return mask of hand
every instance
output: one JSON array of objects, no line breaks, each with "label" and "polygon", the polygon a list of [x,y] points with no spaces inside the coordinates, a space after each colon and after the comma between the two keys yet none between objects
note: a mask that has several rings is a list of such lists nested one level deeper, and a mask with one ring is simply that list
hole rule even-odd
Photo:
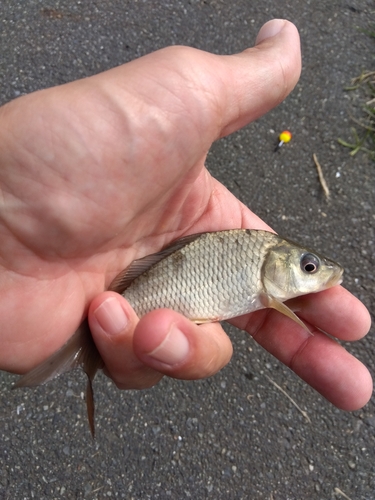
[{"label": "hand", "polygon": [[[295,26],[280,20],[267,23],[258,36],[256,47],[234,56],[217,56],[189,48],[170,47],[96,76],[22,97],[0,108],[0,175],[1,197],[0,213],[1,249],[0,316],[2,320],[0,368],[15,372],[26,372],[60,347],[73,333],[90,305],[89,320],[94,338],[105,362],[107,372],[120,388],[143,388],[156,384],[163,374],[186,379],[210,376],[228,362],[232,352],[230,341],[218,324],[196,326],[173,311],[157,310],[139,320],[124,298],[111,292],[101,293],[116,274],[136,258],[157,251],[171,241],[185,234],[236,227],[267,229],[266,225],[245,207],[206,171],[204,165],[205,157],[213,141],[234,131],[260,116],[279,103],[294,87],[300,72],[299,40]],[[311,337],[278,313],[260,311],[250,316],[236,319],[233,323],[247,330],[263,345],[340,408],[353,409],[364,405],[371,395],[371,379],[365,367],[337,344],[321,333]],[[340,286],[326,292],[298,300],[301,318],[339,338],[349,340],[361,338],[369,329],[369,316],[363,305]]]}]

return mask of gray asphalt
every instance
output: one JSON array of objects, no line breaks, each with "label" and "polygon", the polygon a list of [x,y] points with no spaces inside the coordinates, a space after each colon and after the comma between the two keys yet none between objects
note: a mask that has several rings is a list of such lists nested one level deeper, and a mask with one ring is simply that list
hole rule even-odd
[{"label": "gray asphalt", "polygon": [[[103,375],[95,382],[97,405],[97,441],[90,439],[82,396],[86,382],[79,372],[35,390],[8,391],[15,376],[0,373],[0,499],[111,498],[140,499],[285,499],[375,500],[375,398],[363,409],[350,414],[336,409],[240,331],[229,329],[236,351],[230,364],[213,378],[193,383],[165,379],[153,390],[120,392]],[[212,173],[279,233],[306,243],[342,263],[346,270],[345,285],[375,313],[375,202],[374,163],[362,152],[353,157],[337,143],[337,138],[350,139],[352,98],[343,90],[360,72],[374,70],[375,40],[361,31],[375,25],[374,0],[296,0],[292,2],[265,0],[261,2],[206,0],[152,2],[116,0],[75,1],[69,0],[30,1],[0,0],[0,98],[1,104],[25,93],[94,74],[170,44],[185,44],[217,53],[233,53],[251,45],[261,24],[274,17],[288,17],[300,30],[303,49],[303,72],[300,82],[288,100],[259,121],[214,145],[207,162]],[[359,357],[375,375],[374,328],[367,338],[346,348]],[[331,192],[331,202],[325,202],[311,154],[317,154]],[[293,140],[276,155],[273,150],[278,133],[288,127],[294,134]],[[307,412],[310,422],[271,381],[276,381]]]}]

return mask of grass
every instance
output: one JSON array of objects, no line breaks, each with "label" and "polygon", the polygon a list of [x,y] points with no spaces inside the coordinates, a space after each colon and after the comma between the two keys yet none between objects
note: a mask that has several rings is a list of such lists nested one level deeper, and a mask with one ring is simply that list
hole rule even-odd
[{"label": "grass", "polygon": [[353,141],[351,142],[339,138],[338,141],[341,145],[350,149],[350,155],[353,156],[360,151],[367,153],[372,160],[375,161],[375,71],[363,73],[352,80],[351,85],[344,90],[356,92],[361,102],[361,109],[362,113],[360,118],[350,117],[357,126],[351,128]]},{"label": "grass", "polygon": [[[351,85],[344,90],[355,92],[357,100],[359,99],[361,111],[361,115],[360,119],[350,116],[357,127],[351,127],[353,142],[349,142],[339,138],[338,141],[341,145],[350,149],[350,155],[353,156],[360,151],[367,153],[372,160],[375,161],[375,70],[368,72],[362,72],[362,74],[352,80]],[[375,24],[371,24],[368,29],[361,29],[360,31],[370,37],[375,39]]]}]

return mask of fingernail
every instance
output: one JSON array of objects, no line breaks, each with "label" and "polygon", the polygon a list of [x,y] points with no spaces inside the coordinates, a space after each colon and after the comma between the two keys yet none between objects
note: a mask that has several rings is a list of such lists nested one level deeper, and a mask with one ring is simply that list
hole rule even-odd
[{"label": "fingernail", "polygon": [[94,312],[95,317],[101,327],[107,334],[112,335],[116,335],[123,331],[127,327],[128,319],[123,309],[116,298],[110,297],[103,302]]},{"label": "fingernail", "polygon": [[187,339],[183,333],[174,325],[162,343],[149,354],[149,356],[156,360],[171,366],[181,362],[187,357],[189,350],[189,343]]},{"label": "fingernail", "polygon": [[280,33],[284,27],[286,22],[282,19],[274,19],[270,21],[269,21],[265,24],[264,24],[260,30],[256,39],[256,45],[260,43],[266,39],[270,38]]}]

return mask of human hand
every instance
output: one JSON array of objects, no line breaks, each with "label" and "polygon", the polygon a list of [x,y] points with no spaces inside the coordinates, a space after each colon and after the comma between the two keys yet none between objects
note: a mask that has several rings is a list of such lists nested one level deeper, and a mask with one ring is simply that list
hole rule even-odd
[{"label": "human hand", "polygon": [[[22,97],[0,109],[0,180],[2,199],[0,210],[1,250],[0,316],[2,320],[0,368],[22,373],[36,365],[63,344],[79,324],[90,302],[89,319],[92,332],[109,374],[120,388],[141,388],[153,385],[165,374],[180,378],[199,378],[213,374],[226,364],[233,352],[230,342],[218,323],[196,326],[173,311],[157,310],[138,320],[126,300],[111,292],[100,293],[118,272],[136,258],[154,252],[184,234],[237,227],[270,229],[206,172],[204,161],[212,142],[257,118],[282,101],[295,85],[300,71],[299,35],[292,24],[274,20],[261,30],[256,47],[234,56],[218,56],[187,48],[171,47],[96,76]],[[276,312],[260,311],[246,318],[237,318],[233,323],[249,331],[258,341],[340,408],[353,409],[364,405],[371,393],[371,379],[365,367],[337,344],[318,332],[311,338]],[[369,329],[369,316],[363,305],[340,286],[331,290],[299,299],[300,317],[343,340],[360,339]]]}]

